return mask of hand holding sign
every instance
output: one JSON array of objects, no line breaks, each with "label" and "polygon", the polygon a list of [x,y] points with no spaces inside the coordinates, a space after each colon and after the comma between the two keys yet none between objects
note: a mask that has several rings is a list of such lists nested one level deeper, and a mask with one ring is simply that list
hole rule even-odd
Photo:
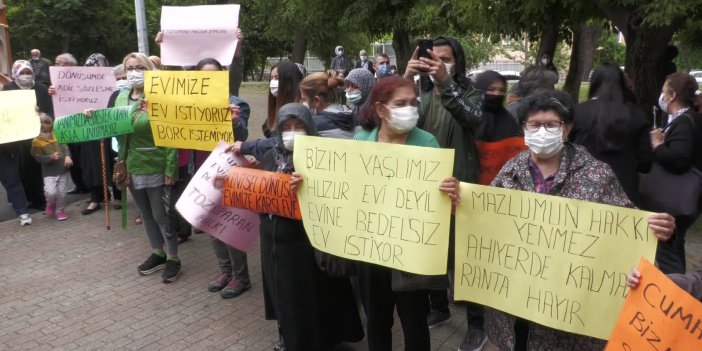
[{"label": "hand holding sign", "polygon": [[641,258],[639,268],[641,273],[638,286],[630,290],[628,296],[619,316],[616,326],[609,339],[606,351],[702,350],[702,304],[683,290],[645,259]]}]

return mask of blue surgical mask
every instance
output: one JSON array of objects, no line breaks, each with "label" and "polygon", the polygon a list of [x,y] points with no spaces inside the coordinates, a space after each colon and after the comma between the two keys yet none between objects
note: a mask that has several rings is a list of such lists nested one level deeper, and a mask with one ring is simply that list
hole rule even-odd
[{"label": "blue surgical mask", "polygon": [[384,64],[382,65],[381,65],[378,71],[378,77],[384,77],[392,75],[391,74],[390,64]]}]

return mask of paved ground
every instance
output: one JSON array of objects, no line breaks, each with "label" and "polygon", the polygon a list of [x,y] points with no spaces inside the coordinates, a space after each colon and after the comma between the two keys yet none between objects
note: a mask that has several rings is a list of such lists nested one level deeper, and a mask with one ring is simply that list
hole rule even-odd
[{"label": "paved ground", "polygon": [[[104,229],[104,211],[83,217],[79,212],[85,205],[86,195],[71,196],[72,204],[68,207],[69,220],[62,222],[44,218],[40,213],[34,213],[35,224],[21,228],[0,192],[0,220],[11,219],[0,223],[0,350],[272,350],[277,334],[275,323],[264,319],[258,246],[251,249],[249,260],[253,288],[237,299],[225,300],[207,291],[207,284],[217,272],[216,262],[207,235],[194,235],[193,239],[181,246],[181,255],[184,266],[184,273],[177,282],[167,285],[162,283],[159,275],[141,277],[135,267],[150,253],[143,227],[131,224],[126,232],[118,226],[119,211],[111,210],[113,230]],[[449,322],[432,330],[432,350],[456,350],[466,329],[463,309],[453,305],[454,316]],[[253,138],[260,136],[265,100],[255,87],[242,92],[255,108],[250,124]],[[702,238],[698,227],[688,243],[689,262],[696,266],[702,263]],[[403,348],[400,329],[396,324],[394,344],[399,351]],[[367,349],[362,342],[340,348],[357,351]],[[134,218],[135,206],[130,202],[130,219]]]}]

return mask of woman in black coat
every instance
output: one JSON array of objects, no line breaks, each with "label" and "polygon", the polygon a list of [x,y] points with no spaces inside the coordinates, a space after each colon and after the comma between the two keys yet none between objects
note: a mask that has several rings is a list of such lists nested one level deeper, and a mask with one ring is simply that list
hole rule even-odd
[{"label": "woman in black coat", "polygon": [[[18,154],[20,177],[22,181],[27,199],[29,203],[28,207],[40,210],[44,210],[46,200],[44,195],[42,174],[40,164],[30,155],[32,138],[18,143]],[[27,60],[18,60],[13,64],[12,71],[12,82],[3,86],[3,90],[24,90],[29,89],[34,90],[37,102],[38,112],[54,117],[53,104],[50,96],[48,93],[48,87],[39,82],[35,81],[32,66]]]},{"label": "woman in black coat", "polygon": [[[670,173],[681,174],[688,171],[692,166],[702,171],[702,121],[692,107],[698,86],[694,78],[685,73],[678,72],[672,74],[667,77],[659,98],[659,104],[662,110],[668,114],[667,125],[662,129],[655,129],[650,134],[650,140],[655,156],[655,162]],[[659,243],[656,258],[659,267],[663,273],[685,273],[686,265],[684,243],[685,233],[696,219],[682,216],[676,216],[676,230],[669,241]]]},{"label": "woman in black coat", "polygon": [[[286,351],[328,351],[341,342],[357,342],[363,338],[362,326],[349,279],[331,277],[322,272],[317,265],[313,248],[304,229],[302,221],[268,214],[262,214],[261,230],[262,262],[263,278],[266,289],[273,293],[266,296],[266,315],[271,318],[268,302],[273,303]],[[261,161],[261,169],[268,171],[291,174],[294,170],[292,160],[293,156],[290,131],[301,132],[307,135],[317,135],[310,111],[302,104],[291,103],[281,107],[277,114],[276,132],[276,146],[265,154]]]},{"label": "woman in black coat", "polygon": [[640,198],[638,188],[638,172],[647,173],[650,169],[653,160],[653,156],[649,140],[650,125],[643,111],[630,102],[626,100],[627,92],[624,79],[624,75],[620,68],[611,64],[605,64],[595,70],[592,77],[588,101],[579,104],[574,108],[575,116],[573,128],[570,138],[574,143],[585,146],[590,154],[597,159],[606,163],[612,168],[628,197],[635,205],[640,206]]}]

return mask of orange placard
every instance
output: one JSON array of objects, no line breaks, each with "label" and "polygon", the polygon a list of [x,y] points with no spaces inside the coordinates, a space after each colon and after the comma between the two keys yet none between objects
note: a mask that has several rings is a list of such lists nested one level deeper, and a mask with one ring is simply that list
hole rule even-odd
[{"label": "orange placard", "polygon": [[679,287],[649,262],[642,258],[639,267],[642,277],[638,287],[630,291],[605,351],[665,351],[702,350],[702,303],[694,298]]},{"label": "orange placard", "polygon": [[527,149],[524,143],[523,137],[512,137],[495,142],[487,142],[477,141],[475,142],[478,153],[480,165],[479,178],[479,184],[485,185],[489,185],[499,172],[505,163],[521,152]]},{"label": "orange placard", "polygon": [[237,167],[232,167],[226,177],[222,200],[224,206],[247,209],[261,213],[267,213],[300,220],[301,214],[296,191],[292,190],[289,184],[291,176],[287,174],[270,172],[247,168]]}]

